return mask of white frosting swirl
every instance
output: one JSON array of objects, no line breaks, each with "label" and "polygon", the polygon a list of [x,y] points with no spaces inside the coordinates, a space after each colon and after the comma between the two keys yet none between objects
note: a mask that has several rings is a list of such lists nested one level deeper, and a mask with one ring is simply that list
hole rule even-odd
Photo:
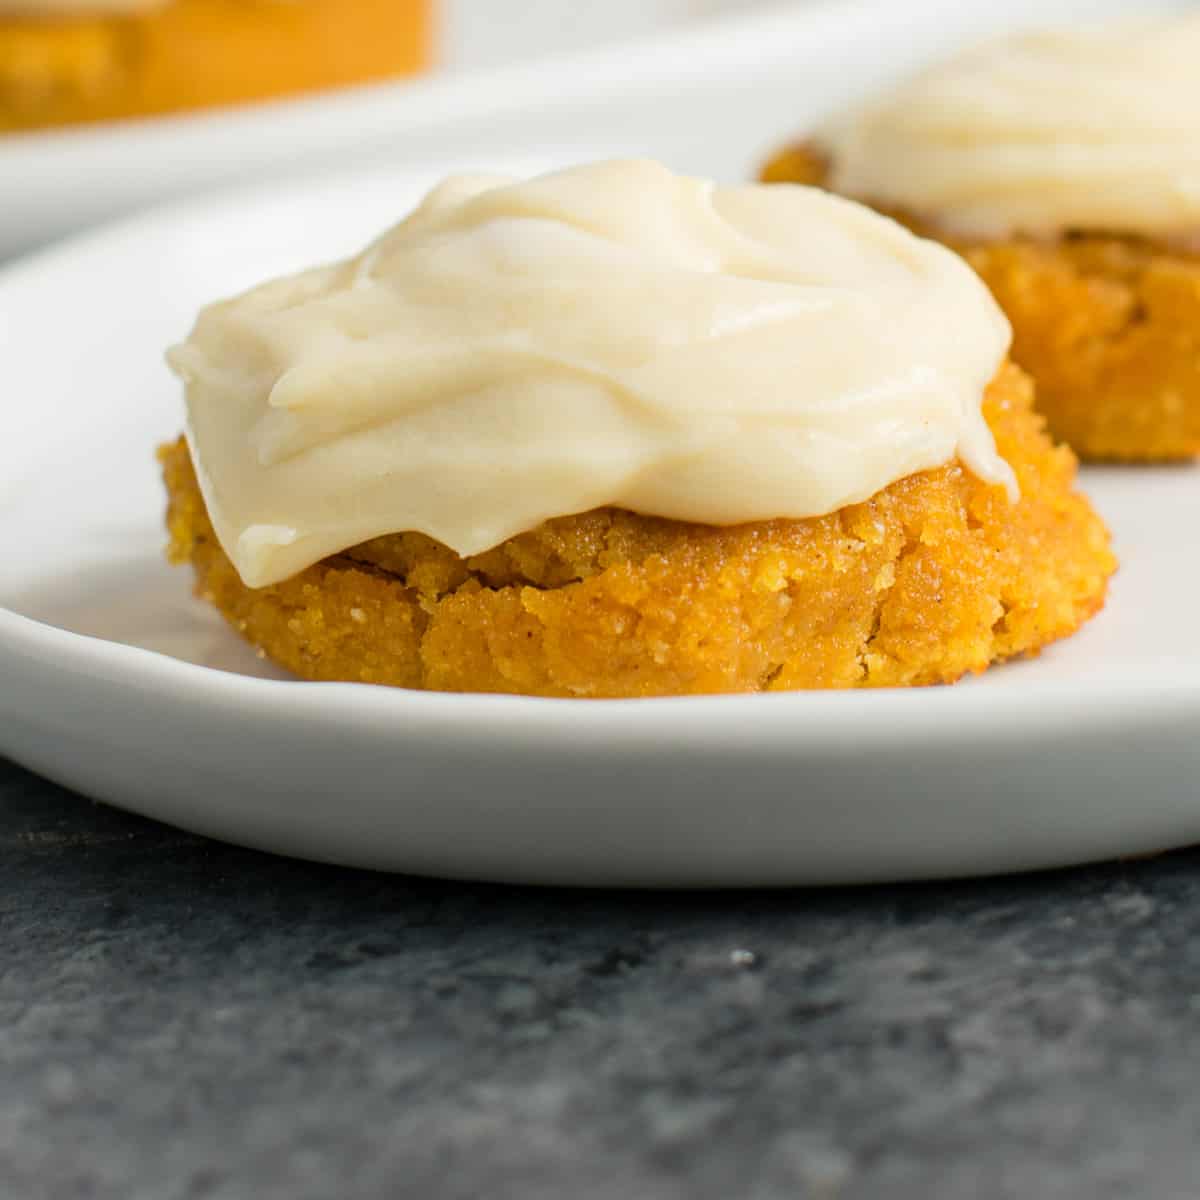
[{"label": "white frosting swirl", "polygon": [[981,395],[1006,355],[1010,328],[987,292],[960,258],[858,205],[816,190],[781,185],[720,188],[645,161],[589,165],[523,182],[488,176],[455,176],[433,191],[415,212],[354,260],[277,281],[202,311],[190,339],[168,356],[187,386],[190,443],[217,536],[249,586],[266,585],[372,536],[421,530],[466,556],[555,517],[608,505],[675,519],[717,524],[820,515],[866,498],[903,476],[960,458],[985,480],[1015,485],[981,415]]},{"label": "white frosting swirl", "polygon": [[1021,233],[1047,237],[1069,230],[1115,232],[1191,238],[1200,232],[1200,11],[1183,15],[1150,17],[1055,32],[1029,33],[979,47],[926,71],[817,135],[833,159],[831,184],[836,190],[937,221],[947,231],[987,237]]}]

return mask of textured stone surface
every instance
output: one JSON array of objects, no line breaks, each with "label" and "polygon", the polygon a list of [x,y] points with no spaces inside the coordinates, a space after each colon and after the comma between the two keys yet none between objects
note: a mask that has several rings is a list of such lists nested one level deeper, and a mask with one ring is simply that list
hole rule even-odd
[{"label": "textured stone surface", "polygon": [[421,882],[296,863],[213,844],[88,803],[0,762],[0,1197],[111,1200],[384,1198],[787,1200],[1195,1199],[1200,1187],[1200,853],[1018,880],[850,891],[712,895],[572,894]]}]

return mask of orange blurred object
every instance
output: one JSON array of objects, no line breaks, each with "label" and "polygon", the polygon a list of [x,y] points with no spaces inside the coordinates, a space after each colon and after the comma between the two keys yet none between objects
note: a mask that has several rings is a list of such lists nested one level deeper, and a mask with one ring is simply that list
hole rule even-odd
[{"label": "orange blurred object", "polygon": [[422,70],[430,58],[432,0],[170,0],[166,4],[127,14],[50,17],[0,16],[0,132],[11,132],[241,103],[389,78]]}]

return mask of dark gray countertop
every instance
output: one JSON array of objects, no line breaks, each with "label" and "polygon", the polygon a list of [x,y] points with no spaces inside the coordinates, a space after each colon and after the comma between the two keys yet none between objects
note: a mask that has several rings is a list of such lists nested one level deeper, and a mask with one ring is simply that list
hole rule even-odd
[{"label": "dark gray countertop", "polygon": [[4,1198],[351,1200],[372,1197],[670,1200],[905,1200],[1033,1198],[1193,1200],[1200,1194],[1200,853],[1030,878],[950,885],[760,894],[578,894],[423,882],[303,864],[221,846],[92,804],[0,762],[0,1195]]}]

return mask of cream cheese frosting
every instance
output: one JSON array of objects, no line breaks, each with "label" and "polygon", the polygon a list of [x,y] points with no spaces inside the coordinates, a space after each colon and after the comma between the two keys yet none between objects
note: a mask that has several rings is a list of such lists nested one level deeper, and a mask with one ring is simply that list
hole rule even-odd
[{"label": "cream cheese frosting", "polygon": [[1020,233],[1047,237],[1069,230],[1129,233],[1190,238],[1200,232],[1200,12],[1137,18],[1061,31],[1027,33],[978,47],[933,67],[820,132],[817,139],[831,156],[831,186],[839,191],[936,221],[945,231],[985,238]]},{"label": "cream cheese frosting", "polygon": [[1016,488],[981,414],[982,394],[1006,356],[1011,330],[987,291],[959,257],[861,206],[814,189],[786,185],[726,187],[673,174],[654,162],[594,163],[525,181],[490,175],[456,175],[433,190],[415,211],[356,258],[269,283],[202,311],[188,340],[169,351],[169,363],[186,384],[189,443],[209,512],[222,545],[248,586],[265,586],[371,537],[402,531],[424,532],[466,557],[550,519],[610,505],[649,515],[720,525],[770,518],[818,516],[867,498],[902,477],[958,458],[985,481]]}]

